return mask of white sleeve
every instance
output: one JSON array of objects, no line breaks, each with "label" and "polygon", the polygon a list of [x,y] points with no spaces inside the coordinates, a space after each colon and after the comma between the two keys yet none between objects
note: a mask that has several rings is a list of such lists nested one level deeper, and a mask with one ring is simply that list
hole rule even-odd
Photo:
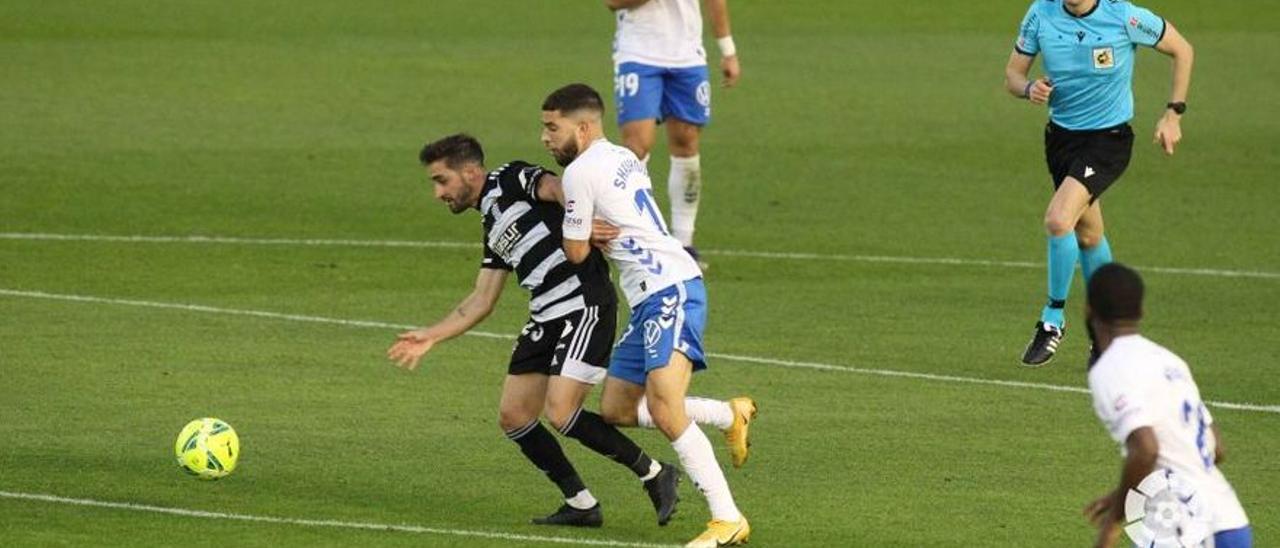
[{"label": "white sleeve", "polygon": [[592,230],[592,220],[594,213],[594,197],[590,177],[584,176],[579,170],[567,169],[562,182],[562,186],[565,202],[565,213],[562,228],[563,239],[583,241],[589,240]]},{"label": "white sleeve", "polygon": [[1096,414],[1108,430],[1113,440],[1123,445],[1131,433],[1138,428],[1154,425],[1147,409],[1147,403],[1138,386],[1114,371],[1101,371],[1096,375],[1091,375],[1089,379],[1090,388]]}]

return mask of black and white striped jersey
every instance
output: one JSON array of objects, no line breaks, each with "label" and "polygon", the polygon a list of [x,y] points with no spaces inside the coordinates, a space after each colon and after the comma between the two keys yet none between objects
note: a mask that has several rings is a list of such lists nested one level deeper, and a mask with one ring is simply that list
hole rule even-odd
[{"label": "black and white striped jersey", "polygon": [[587,260],[577,266],[567,260],[562,248],[562,227],[564,212],[559,204],[539,201],[536,195],[536,186],[539,179],[550,172],[542,167],[519,161],[513,161],[489,172],[477,207],[483,216],[484,238],[484,254],[481,267],[514,271],[521,286],[530,291],[530,310],[532,318],[541,323],[593,305],[617,303],[610,277],[607,262],[599,251],[593,248]]}]

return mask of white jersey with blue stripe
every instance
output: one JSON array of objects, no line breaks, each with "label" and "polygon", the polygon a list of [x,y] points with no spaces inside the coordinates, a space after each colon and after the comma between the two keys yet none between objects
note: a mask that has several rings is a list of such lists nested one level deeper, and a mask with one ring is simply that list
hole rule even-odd
[{"label": "white jersey with blue stripe", "polygon": [[697,264],[669,232],[653,196],[652,185],[645,166],[630,150],[601,139],[595,141],[566,168],[562,182],[565,201],[563,238],[574,240],[589,240],[592,229],[592,220],[598,218],[618,228],[621,234],[609,244],[606,254],[618,267],[623,292],[630,306],[635,307],[655,292],[702,275]]}]

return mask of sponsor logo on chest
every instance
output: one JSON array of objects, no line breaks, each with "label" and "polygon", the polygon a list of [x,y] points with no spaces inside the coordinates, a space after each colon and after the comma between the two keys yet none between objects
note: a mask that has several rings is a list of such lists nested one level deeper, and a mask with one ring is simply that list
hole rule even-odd
[{"label": "sponsor logo on chest", "polygon": [[512,251],[516,243],[520,240],[522,233],[516,223],[512,223],[496,240],[491,243],[490,248],[496,253],[505,259],[509,259]]}]

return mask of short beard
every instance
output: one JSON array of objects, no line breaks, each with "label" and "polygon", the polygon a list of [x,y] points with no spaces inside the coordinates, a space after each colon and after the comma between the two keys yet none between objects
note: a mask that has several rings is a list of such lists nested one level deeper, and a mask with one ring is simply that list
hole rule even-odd
[{"label": "short beard", "polygon": [[569,140],[563,147],[552,150],[552,154],[558,165],[562,167],[568,167],[579,154],[579,149],[577,143],[573,140]]},{"label": "short beard", "polygon": [[461,191],[458,199],[451,202],[450,207],[451,213],[458,214],[462,213],[471,207],[470,204],[472,200],[472,191],[468,188],[464,187]]}]

